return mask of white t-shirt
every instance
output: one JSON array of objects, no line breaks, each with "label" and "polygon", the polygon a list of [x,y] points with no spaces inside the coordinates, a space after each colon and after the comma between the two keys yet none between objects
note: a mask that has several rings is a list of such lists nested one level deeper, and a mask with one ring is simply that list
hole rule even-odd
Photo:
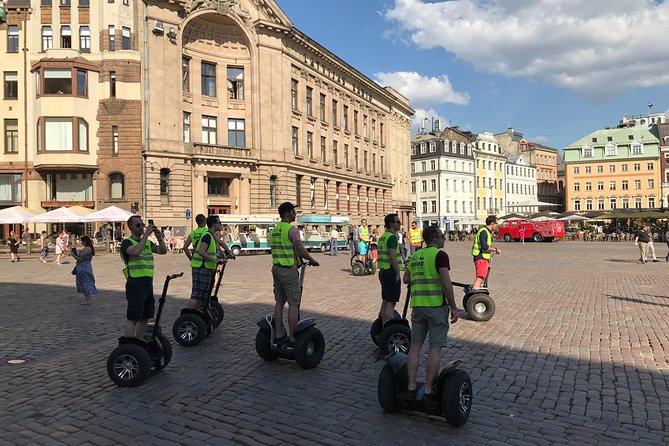
[{"label": "white t-shirt", "polygon": [[333,229],[330,233],[330,238],[333,239],[337,239],[338,237],[338,231],[335,229]]}]

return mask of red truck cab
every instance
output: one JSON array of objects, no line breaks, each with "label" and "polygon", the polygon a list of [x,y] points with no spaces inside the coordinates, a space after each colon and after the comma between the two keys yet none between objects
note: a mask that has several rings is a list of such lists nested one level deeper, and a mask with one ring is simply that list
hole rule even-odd
[{"label": "red truck cab", "polygon": [[521,230],[524,230],[524,240],[532,240],[536,242],[547,241],[551,241],[555,239],[564,237],[565,233],[564,222],[557,220],[538,221],[516,220],[507,220],[500,226],[498,232],[500,238],[507,242],[513,240],[518,242],[521,238]]}]

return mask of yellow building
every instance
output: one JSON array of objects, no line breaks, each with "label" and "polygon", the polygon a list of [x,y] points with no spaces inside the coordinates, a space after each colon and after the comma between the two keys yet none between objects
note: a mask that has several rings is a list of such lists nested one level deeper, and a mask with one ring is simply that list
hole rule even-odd
[{"label": "yellow building", "polygon": [[484,221],[488,215],[500,215],[504,212],[505,182],[504,184],[505,174],[506,155],[502,153],[502,150],[492,133],[488,132],[483,132],[477,136],[474,145],[475,168],[476,178],[476,219]]},{"label": "yellow building", "polygon": [[643,209],[652,209],[660,206],[661,194],[661,186],[659,141],[652,128],[645,127],[624,128],[599,130],[569,145],[564,151],[566,185],[564,189],[567,211],[580,211],[626,209],[632,208]]}]

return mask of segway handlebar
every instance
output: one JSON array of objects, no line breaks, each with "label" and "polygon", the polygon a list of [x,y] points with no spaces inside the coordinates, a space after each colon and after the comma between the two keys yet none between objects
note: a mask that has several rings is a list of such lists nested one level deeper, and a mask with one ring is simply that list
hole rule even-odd
[{"label": "segway handlebar", "polygon": [[166,276],[166,280],[169,281],[173,279],[179,278],[183,276],[184,272],[179,273]]}]

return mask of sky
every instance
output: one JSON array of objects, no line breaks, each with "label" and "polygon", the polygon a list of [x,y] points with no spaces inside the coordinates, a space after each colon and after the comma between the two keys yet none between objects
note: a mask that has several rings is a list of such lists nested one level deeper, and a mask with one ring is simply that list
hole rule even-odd
[{"label": "sky", "polygon": [[417,132],[423,119],[440,118],[442,130],[447,124],[477,133],[485,131],[500,133],[511,127],[524,134],[526,140],[560,149],[598,129],[616,126],[623,115],[641,115],[650,113],[669,112],[669,42],[666,37],[669,26],[669,0],[276,0],[278,4],[296,27],[362,73],[383,86],[391,86],[409,98],[416,113],[413,119],[412,134]]}]

